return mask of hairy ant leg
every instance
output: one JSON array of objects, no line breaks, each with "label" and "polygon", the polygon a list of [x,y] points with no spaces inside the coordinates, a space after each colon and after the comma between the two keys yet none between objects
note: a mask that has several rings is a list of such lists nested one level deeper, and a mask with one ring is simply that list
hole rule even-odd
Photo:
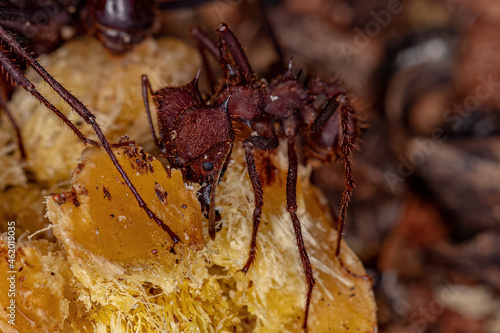
[{"label": "hairy ant leg", "polygon": [[347,215],[347,210],[351,197],[352,191],[355,187],[351,169],[352,161],[352,149],[353,145],[352,134],[353,130],[350,126],[350,117],[353,113],[353,112],[350,106],[345,104],[345,96],[344,99],[341,103],[340,112],[341,134],[342,140],[340,149],[341,153],[344,172],[344,183],[345,189],[342,194],[339,212],[339,220],[337,230],[338,234],[335,255],[339,262],[343,270],[353,277],[360,278],[371,281],[371,277],[365,274],[364,275],[356,274],[346,267],[340,255],[340,250],[342,237],[342,233],[344,228]]},{"label": "hairy ant leg", "polygon": [[286,194],[287,203],[286,208],[290,215],[292,222],[299,252],[305,274],[308,287],[303,327],[304,332],[307,332],[307,323],[313,288],[315,284],[312,267],[307,253],[302,234],[301,225],[296,213],[297,210],[296,193],[298,170],[298,159],[295,147],[294,138],[293,136],[287,136],[288,148],[288,153],[289,165],[287,177]]},{"label": "hairy ant leg", "polygon": [[253,136],[243,141],[243,145],[245,152],[246,163],[249,176],[252,184],[254,195],[254,204],[255,206],[253,216],[253,226],[252,235],[248,259],[242,270],[245,274],[246,273],[254,261],[256,252],[256,241],[258,229],[261,218],[261,209],[263,205],[263,192],[260,177],[257,171],[253,149],[256,148],[262,150],[274,150],[278,148],[279,142],[278,138],[269,138],[258,136]]},{"label": "hairy ant leg", "polygon": [[[30,93],[46,107],[56,114],[75,134],[84,144],[91,144],[98,147],[100,145],[96,142],[87,138],[74,124],[70,122],[68,118],[38,92],[32,82],[27,79],[17,68],[5,54],[4,52],[0,52],[0,63],[6,74],[18,85]],[[5,31],[0,26],[0,37],[12,47],[29,63],[33,62],[44,75],[48,75],[38,63]],[[31,58],[31,62],[27,59],[25,57]],[[34,66],[33,68],[38,72],[38,71]],[[16,45],[20,47],[16,49]],[[55,81],[51,76],[50,78]]]},{"label": "hairy ant leg", "polygon": [[310,134],[317,135],[312,139],[316,138],[316,144],[310,143],[310,147],[316,157],[329,161],[333,158],[332,154],[339,154],[342,159],[344,174],[344,183],[345,189],[341,196],[337,229],[338,235],[335,252],[335,256],[338,260],[341,267],[350,275],[357,278],[367,279],[371,279],[369,276],[356,274],[348,269],[343,262],[340,255],[340,250],[343,231],[345,225],[347,214],[347,209],[351,198],[352,192],[355,187],[351,168],[352,160],[352,150],[357,134],[357,120],[348,100],[345,91],[335,84],[327,84],[313,81],[309,86],[314,94],[326,94],[331,97],[327,100],[319,114],[312,124],[309,130]]},{"label": "hairy ant leg", "polygon": [[9,34],[0,26],[0,38],[5,42],[33,68],[52,88],[56,93],[68,103],[75,112],[77,112],[84,121],[91,125],[99,140],[100,144],[92,140],[87,139],[71,122],[71,121],[37,91],[34,85],[23,75],[3,52],[0,52],[0,64],[11,78],[14,82],[30,93],[49,109],[62,119],[66,125],[70,127],[73,131],[84,144],[90,144],[104,148],[118,171],[133,194],[141,208],[145,211],[149,218],[155,221],[162,229],[168,233],[174,244],[180,243],[180,238],[162,221],[152,212],[141,197],[118,161],[112,150],[110,145],[96,121],[94,115],[74,96],[59,83]]}]

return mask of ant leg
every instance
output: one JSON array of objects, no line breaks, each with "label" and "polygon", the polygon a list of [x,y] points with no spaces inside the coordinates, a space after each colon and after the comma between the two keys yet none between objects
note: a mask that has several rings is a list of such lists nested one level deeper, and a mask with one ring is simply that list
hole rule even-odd
[{"label": "ant leg", "polygon": [[3,110],[11,123],[13,128],[16,133],[18,143],[18,147],[21,155],[21,161],[25,161],[27,157],[23,142],[23,140],[21,134],[20,129],[15,119],[9,109],[6,102],[6,98],[5,98],[4,94],[0,94],[0,111]]},{"label": "ant leg", "polygon": [[342,158],[344,173],[344,183],[345,189],[342,195],[339,213],[339,219],[337,229],[338,234],[335,253],[335,256],[339,261],[341,268],[347,272],[351,276],[371,281],[371,277],[365,274],[357,274],[353,272],[345,266],[340,255],[340,251],[343,231],[347,215],[347,210],[351,197],[352,191],[355,187],[351,167],[352,161],[351,157],[353,144],[350,135],[352,131],[349,127],[349,117],[353,112],[349,105],[344,104],[340,109],[340,120],[342,141],[340,147]]},{"label": "ant leg", "polygon": [[[233,62],[233,63],[238,70],[240,76],[244,79],[250,78],[254,73],[242,48],[241,45],[236,37],[225,23],[221,23],[218,30],[219,40],[220,60],[223,66],[224,71],[227,77],[236,76],[231,72],[234,71],[231,67],[229,52]],[[227,76],[228,72],[230,76]]]},{"label": "ant leg", "polygon": [[313,123],[310,128],[311,133],[314,133],[322,129],[338,108],[339,104],[336,100],[336,96],[332,96],[323,107],[320,113],[315,119]]},{"label": "ant leg", "polygon": [[[216,227],[216,222],[220,221],[222,217],[218,210],[215,207],[215,194],[216,188],[226,170],[229,163],[233,145],[233,141],[223,143],[221,144],[227,148],[222,148],[221,155],[225,156],[222,164],[218,163],[214,164],[214,168],[220,170],[212,181],[203,183],[201,188],[198,192],[198,199],[201,205],[201,211],[208,220],[209,235],[213,241],[215,239]],[[203,159],[205,159],[206,154],[203,154]],[[213,150],[218,150],[215,146]]]},{"label": "ant leg", "polygon": [[225,153],[226,157],[223,166],[220,167],[220,171],[215,174],[217,175],[213,178],[210,191],[210,200],[208,212],[208,218],[209,224],[208,222],[209,232],[210,237],[213,241],[215,238],[215,224],[217,216],[215,207],[215,203],[216,189],[229,162],[233,146],[233,141],[225,143],[226,147],[225,151],[223,151],[223,156]]},{"label": "ant leg", "polygon": [[253,226],[251,242],[248,259],[242,270],[245,274],[246,273],[255,259],[256,249],[256,239],[261,217],[261,208],[263,205],[263,194],[261,182],[256,166],[253,150],[254,147],[263,150],[273,150],[277,148],[279,144],[279,140],[276,138],[270,138],[255,136],[247,139],[242,143],[245,150],[245,154],[248,173],[252,184],[254,195],[254,204],[255,206],[253,216]]},{"label": "ant leg", "polygon": [[[8,76],[18,85],[30,93],[42,103],[46,107],[56,114],[75,134],[84,144],[91,144],[98,147],[100,145],[94,141],[87,138],[74,124],[70,122],[68,118],[62,113],[52,104],[47,100],[37,91],[35,87],[16,67],[4,53],[5,52],[0,52],[0,64]],[[4,30],[0,30],[0,37],[3,38],[2,31],[5,32]]]},{"label": "ant leg", "polygon": [[[342,158],[344,173],[344,183],[345,189],[342,195],[340,205],[339,216],[337,225],[338,237],[335,252],[335,256],[338,260],[341,268],[351,276],[364,279],[371,280],[371,277],[354,273],[345,266],[341,258],[340,253],[341,244],[343,231],[347,215],[347,210],[353,190],[355,187],[351,167],[352,162],[351,160],[353,141],[354,143],[357,133],[357,120],[353,111],[344,93],[341,90],[330,98],[324,106],[320,113],[316,118],[310,128],[311,133],[317,132],[323,129],[327,122],[333,117],[338,117],[337,119],[340,132],[340,154]],[[339,134],[335,134],[335,138]],[[325,93],[321,91],[318,93]]]},{"label": "ant leg", "polygon": [[155,132],[154,126],[152,120],[150,108],[149,103],[149,98],[148,91],[153,97],[154,93],[153,92],[149,81],[147,75],[142,75],[142,92],[146,113],[147,115],[150,128],[155,145],[159,148],[161,152],[164,152],[165,147],[163,145],[158,139]]},{"label": "ant leg", "polygon": [[304,332],[307,332],[307,323],[312,292],[315,282],[311,265],[305,246],[302,234],[300,222],[296,214],[297,209],[296,192],[298,169],[298,159],[295,147],[293,135],[287,138],[288,144],[288,150],[289,166],[287,178],[286,191],[287,204],[286,208],[291,217],[298,248],[303,267],[305,274],[308,287],[303,328]]},{"label": "ant leg", "polygon": [[[86,122],[91,125],[99,140],[112,161],[114,165],[135,197],[140,207],[145,211],[149,218],[155,221],[162,229],[168,233],[174,244],[180,243],[180,238],[162,221],[152,212],[141,197],[118,161],[112,150],[110,145],[96,121],[94,115],[86,108],[84,104],[80,101],[68,91],[58,82],[31,56],[28,53],[13,37],[0,27],[0,37],[22,57],[81,117]],[[34,86],[14,65],[7,57],[4,53],[0,51],[0,64],[11,78],[21,87],[31,94],[63,120],[75,133],[84,144],[90,143],[94,145],[94,141],[88,139],[71,123],[67,117],[48,101],[36,90]]]}]

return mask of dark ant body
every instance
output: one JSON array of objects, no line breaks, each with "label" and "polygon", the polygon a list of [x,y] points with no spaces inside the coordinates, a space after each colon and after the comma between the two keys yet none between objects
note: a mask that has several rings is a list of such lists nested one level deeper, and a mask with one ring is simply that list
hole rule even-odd
[{"label": "dark ant body", "polygon": [[[185,179],[202,184],[199,197],[202,207],[208,217],[209,235],[214,240],[216,228],[215,190],[229,162],[235,138],[232,122],[242,123],[250,128],[253,133],[243,141],[246,163],[254,194],[253,230],[248,259],[241,271],[247,272],[255,259],[257,235],[263,203],[263,190],[256,166],[254,149],[265,150],[274,150],[278,147],[280,137],[287,140],[289,162],[286,191],[286,208],[290,215],[308,285],[308,289],[303,329],[307,332],[307,320],[312,291],[315,282],[312,269],[303,240],[300,222],[296,214],[297,209],[296,194],[298,159],[294,140],[302,134],[304,140],[304,153],[309,158],[331,163],[338,155],[342,159],[345,175],[345,190],[342,196],[339,218],[336,255],[342,267],[351,274],[343,264],[340,258],[341,235],[345,221],[347,208],[354,185],[351,169],[351,151],[358,134],[357,118],[350,104],[346,91],[336,84],[313,80],[306,87],[297,80],[300,73],[293,76],[291,61],[286,72],[268,83],[255,75],[238,41],[227,25],[221,24],[218,30],[219,41],[217,46],[198,28],[194,27],[191,31],[204,58],[206,50],[219,60],[225,76],[224,81],[210,100],[204,100],[197,88],[198,76],[190,83],[181,87],[167,87],[153,92],[146,76],[143,76],[143,95],[154,141],[173,167],[182,169]],[[158,111],[159,129],[159,139],[156,135],[151,119],[148,92],[152,94]],[[320,111],[314,105],[314,101],[321,96],[327,100]]]},{"label": "dark ant body", "polygon": [[127,51],[151,34],[155,24],[156,1],[152,0],[139,1],[135,0],[55,0],[41,1],[26,0],[21,2],[8,2],[0,1],[0,24],[4,29],[14,32],[19,38],[28,42],[30,49],[34,50],[37,54],[49,52],[68,39],[81,34],[86,31],[94,35],[111,51],[115,53],[122,53]]}]

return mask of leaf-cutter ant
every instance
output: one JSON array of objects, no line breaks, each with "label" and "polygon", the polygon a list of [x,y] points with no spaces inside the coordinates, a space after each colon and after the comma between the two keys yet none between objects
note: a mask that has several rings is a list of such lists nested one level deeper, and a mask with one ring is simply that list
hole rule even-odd
[{"label": "leaf-cutter ant", "polygon": [[[308,287],[303,328],[307,332],[307,322],[312,291],[315,281],[311,265],[302,236],[301,225],[296,214],[297,209],[296,194],[298,163],[295,141],[299,136],[303,138],[303,147],[306,158],[328,163],[339,157],[343,164],[345,190],[342,195],[339,214],[338,233],[335,255],[344,269],[353,276],[357,276],[345,267],[340,257],[340,247],[347,209],[354,183],[351,168],[351,152],[358,135],[358,122],[346,91],[336,83],[311,80],[306,86],[299,82],[300,70],[297,76],[293,74],[291,60],[285,73],[268,82],[260,78],[254,73],[238,40],[226,24],[222,23],[218,29],[218,45],[212,42],[200,28],[194,27],[191,32],[203,57],[203,62],[207,65],[206,52],[217,58],[222,67],[224,78],[209,101],[202,98],[197,86],[198,76],[189,84],[178,87],[167,87],[153,92],[147,77],[143,75],[143,96],[154,142],[173,167],[182,169],[185,179],[202,184],[200,195],[202,208],[208,216],[209,236],[215,238],[216,211],[215,206],[216,188],[230,161],[235,136],[232,122],[245,124],[253,133],[243,141],[246,163],[254,194],[253,229],[248,259],[241,271],[247,272],[255,259],[257,236],[263,202],[263,193],[261,180],[257,171],[254,150],[274,150],[278,147],[280,138],[286,139],[288,147],[288,171],[286,187],[286,209],[290,215]],[[154,131],[149,104],[149,93],[152,96],[158,112],[159,136]],[[326,101],[321,108],[315,107],[315,100],[323,97]],[[209,73],[209,82],[213,82]]]},{"label": "leaf-cutter ant", "polygon": [[[255,75],[237,39],[226,25],[222,24],[219,29],[219,43],[218,48],[198,27],[191,30],[205,59],[205,50],[220,60],[225,77],[223,82],[210,101],[204,100],[197,89],[197,78],[186,86],[162,89],[153,93],[147,78],[143,76],[143,94],[155,143],[173,166],[182,169],[186,179],[202,184],[200,201],[208,216],[210,237],[214,238],[217,214],[215,208],[216,188],[230,160],[234,139],[233,121],[245,124],[255,133],[243,141],[247,166],[254,193],[255,207],[253,218],[253,229],[248,260],[242,270],[246,273],[255,259],[257,234],[263,202],[262,187],[256,167],[254,149],[273,150],[278,147],[280,137],[287,139],[289,163],[286,194],[287,200],[286,208],[291,217],[306,278],[308,289],[303,327],[307,331],[307,321],[314,280],[312,269],[303,240],[300,223],[297,216],[296,189],[298,162],[295,141],[302,133],[304,152],[307,157],[325,162],[334,160],[338,156],[342,159],[345,176],[346,189],[343,194],[340,207],[336,256],[344,268],[340,255],[340,242],[348,204],[354,185],[351,169],[351,151],[358,134],[357,120],[345,91],[337,83],[312,80],[305,86],[298,81],[299,73],[293,76],[291,64],[286,72],[268,83]],[[100,142],[88,139],[53,105],[43,97],[4,52],[0,52],[0,64],[12,81],[30,93],[60,118],[77,136],[83,143],[103,147],[136,199],[141,209],[167,233],[176,245],[180,241],[179,237],[150,210],[117,160],[94,115],[74,96],[61,85],[6,31],[0,27],[0,38],[46,81],[94,130]],[[148,91],[152,93],[159,112],[160,138],[154,134],[148,104]],[[326,102],[320,110],[314,106],[314,101],[321,96],[326,97]]]}]

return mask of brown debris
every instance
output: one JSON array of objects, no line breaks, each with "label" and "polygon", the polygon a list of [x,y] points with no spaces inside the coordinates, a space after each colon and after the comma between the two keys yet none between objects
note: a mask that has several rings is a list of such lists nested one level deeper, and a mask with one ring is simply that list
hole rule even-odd
[{"label": "brown debris", "polygon": [[63,205],[66,203],[71,201],[75,207],[81,206],[78,200],[78,195],[75,188],[73,186],[72,189],[68,191],[63,191],[60,193],[55,194],[51,194],[52,197],[55,203],[59,205]]},{"label": "brown debris", "polygon": [[153,173],[154,171],[152,163],[153,157],[145,153],[144,149],[135,145],[127,145],[124,150],[125,154],[132,160],[131,164],[132,168],[140,173]]},{"label": "brown debris", "polygon": [[162,204],[167,205],[167,201],[168,193],[164,190],[162,188],[160,184],[156,182],[155,183],[154,189],[157,197],[160,201]]},{"label": "brown debris", "polygon": [[110,194],[108,189],[104,186],[102,186],[104,195],[104,197],[108,199],[109,200],[111,200],[112,196],[111,198],[111,194]]}]

